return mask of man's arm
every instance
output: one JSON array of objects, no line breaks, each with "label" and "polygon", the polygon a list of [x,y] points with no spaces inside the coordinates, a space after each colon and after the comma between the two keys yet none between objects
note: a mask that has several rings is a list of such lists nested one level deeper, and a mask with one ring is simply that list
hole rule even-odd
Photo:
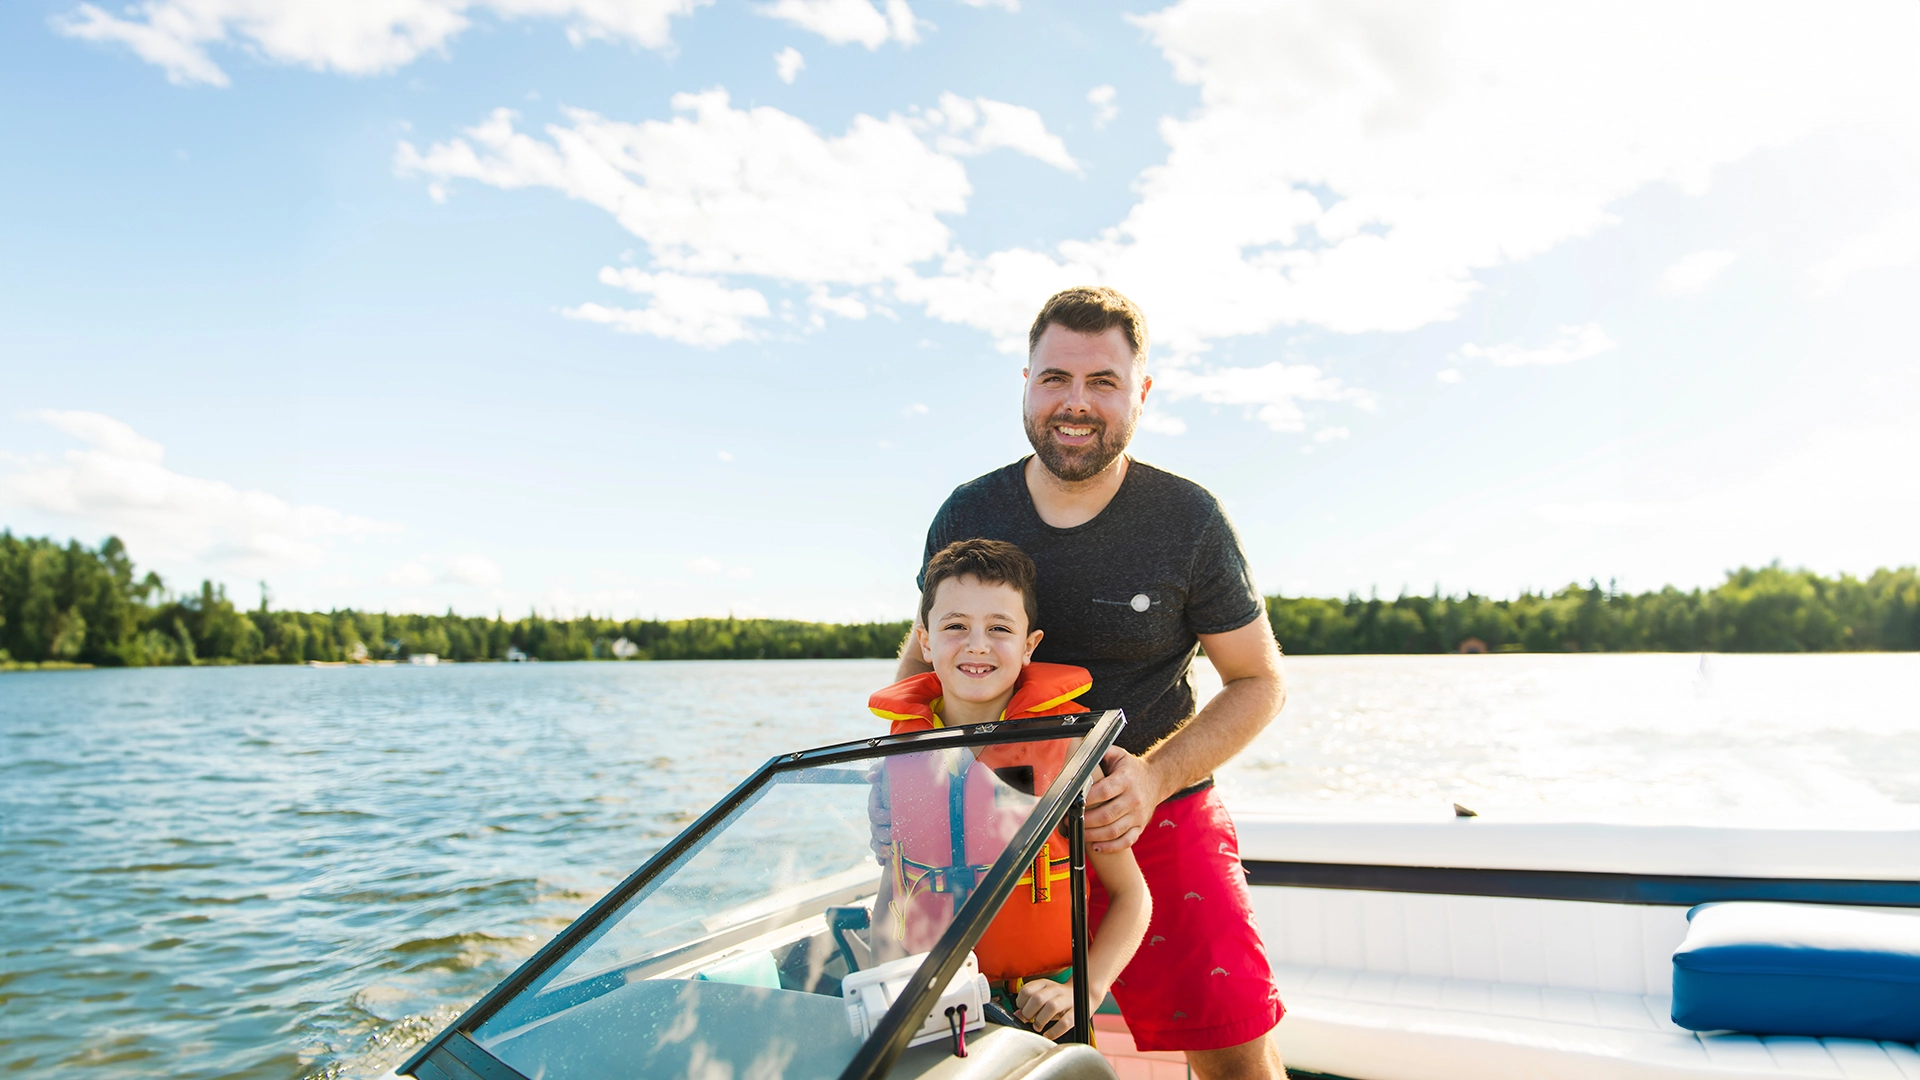
[{"label": "man's arm", "polygon": [[1285,703],[1286,691],[1278,647],[1265,612],[1240,629],[1199,637],[1207,656],[1223,680],[1223,688],[1191,722],[1140,758],[1117,748],[1109,749],[1103,764],[1109,776],[1089,788],[1086,835],[1095,852],[1121,851],[1136,842],[1161,800],[1206,777],[1245,748],[1278,714]]},{"label": "man's arm", "polygon": [[918,623],[917,618],[914,625],[910,627],[907,635],[901,646],[896,673],[896,682],[934,669],[925,661],[924,656],[916,641],[916,631]]}]

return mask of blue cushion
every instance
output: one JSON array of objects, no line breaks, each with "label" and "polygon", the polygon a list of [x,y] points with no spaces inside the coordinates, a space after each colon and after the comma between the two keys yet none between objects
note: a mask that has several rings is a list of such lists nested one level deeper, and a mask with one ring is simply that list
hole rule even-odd
[{"label": "blue cushion", "polygon": [[1756,1034],[1851,1037],[1909,1042],[1920,1041],[1920,914],[1886,913],[1808,904],[1731,902],[1700,905],[1689,911],[1689,933],[1674,954],[1672,1020],[1691,1030],[1730,1030]]}]

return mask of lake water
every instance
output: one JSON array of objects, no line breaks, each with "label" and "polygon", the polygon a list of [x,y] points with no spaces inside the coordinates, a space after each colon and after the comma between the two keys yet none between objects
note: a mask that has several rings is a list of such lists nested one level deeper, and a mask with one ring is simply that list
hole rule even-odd
[{"label": "lake water", "polygon": [[[890,661],[821,662],[487,665],[316,670],[260,668],[33,673],[0,676],[0,1070],[20,1075],[303,1077],[379,1075],[488,987],[775,750],[872,734],[864,696],[890,676]],[[1292,658],[1292,699],[1284,716],[1220,777],[1235,807],[1327,816],[1441,816],[1455,800],[1488,814],[1669,821],[1920,824],[1920,655],[1783,657],[1563,656]]]}]

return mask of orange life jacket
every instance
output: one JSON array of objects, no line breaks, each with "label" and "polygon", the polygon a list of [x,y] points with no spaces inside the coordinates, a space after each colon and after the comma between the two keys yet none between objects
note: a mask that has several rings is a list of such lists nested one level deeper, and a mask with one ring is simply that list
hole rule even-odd
[{"label": "orange life jacket", "polygon": [[[939,754],[904,755],[887,759],[886,770],[892,817],[892,929],[909,953],[927,951],[950,923],[953,914],[1025,820],[1034,803],[1024,795],[1045,794],[1062,771],[1071,740],[1057,739],[1028,743],[1001,744]],[[1069,847],[1055,831],[975,947],[981,973],[996,981],[1053,973],[1071,964],[1071,895],[1062,884],[1070,879]],[[1000,719],[1021,719],[1085,711],[1073,701],[1092,686],[1087,670],[1069,665],[1030,663]],[[888,686],[870,696],[870,711],[890,721],[894,735],[946,726],[939,715],[943,687],[931,671]]]}]

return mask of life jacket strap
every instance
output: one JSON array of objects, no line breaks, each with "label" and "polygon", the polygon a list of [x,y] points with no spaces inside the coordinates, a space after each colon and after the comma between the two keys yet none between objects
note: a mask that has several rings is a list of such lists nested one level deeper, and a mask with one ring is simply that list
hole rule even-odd
[{"label": "life jacket strap", "polygon": [[1018,880],[1017,884],[1030,886],[1031,902],[1036,904],[1050,902],[1052,898],[1052,883],[1071,879],[1070,858],[1052,859],[1050,849],[1044,847],[1036,858],[1032,867]]},{"label": "life jacket strap", "polygon": [[923,890],[935,894],[947,894],[955,891],[957,887],[969,891],[977,886],[979,878],[991,868],[991,864],[939,866],[922,863],[905,856],[897,840],[894,845],[896,862],[905,888],[898,890],[909,896]]}]

